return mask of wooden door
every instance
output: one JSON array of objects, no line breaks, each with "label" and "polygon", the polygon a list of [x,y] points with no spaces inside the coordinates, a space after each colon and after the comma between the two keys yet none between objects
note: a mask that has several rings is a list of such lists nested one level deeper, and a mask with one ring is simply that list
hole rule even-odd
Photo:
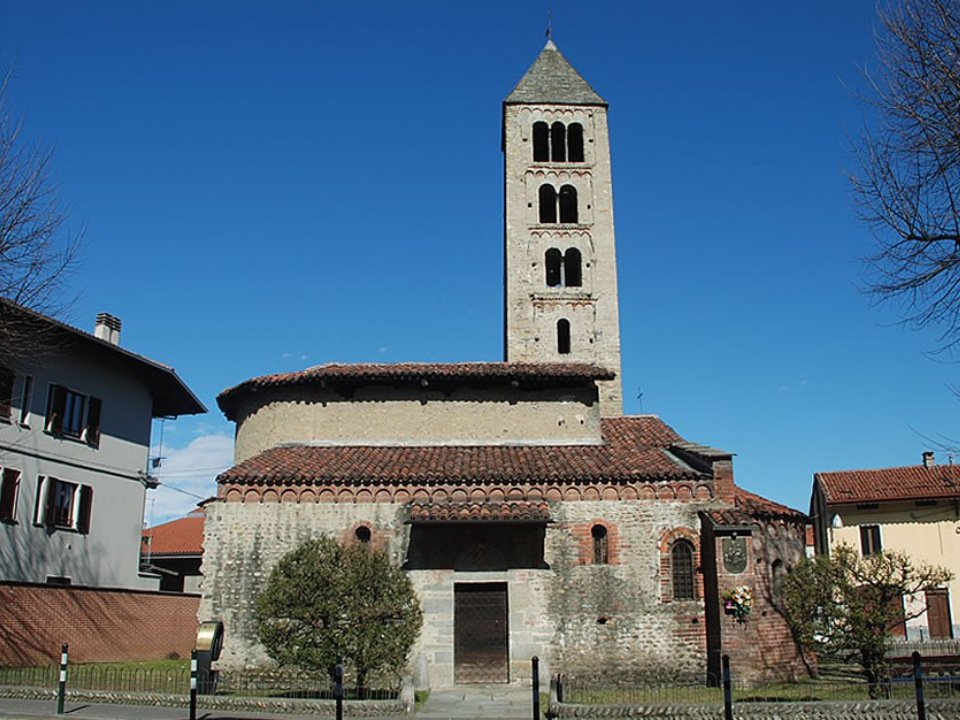
[{"label": "wooden door", "polygon": [[503,583],[460,583],[455,585],[454,630],[455,639],[454,680],[458,683],[509,683],[507,595],[507,585]]},{"label": "wooden door", "polygon": [[927,591],[926,596],[927,617],[930,639],[947,638],[953,638],[948,591],[944,589]]}]

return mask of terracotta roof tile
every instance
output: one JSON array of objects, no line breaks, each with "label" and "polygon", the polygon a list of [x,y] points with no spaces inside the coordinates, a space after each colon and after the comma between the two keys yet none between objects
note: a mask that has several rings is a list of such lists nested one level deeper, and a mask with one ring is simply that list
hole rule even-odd
[{"label": "terracotta roof tile", "polygon": [[735,507],[708,511],[704,514],[717,526],[726,526],[741,527],[755,525],[758,520],[771,519],[781,519],[806,524],[809,520],[808,516],[800,512],[752,493],[740,487],[735,487]]},{"label": "terracotta roof tile", "polygon": [[810,521],[806,514],[757,495],[740,487],[735,487],[735,501],[736,507],[752,517],[761,518],[772,518],[792,520],[803,522]]},{"label": "terracotta roof tile", "polygon": [[670,445],[683,440],[658,417],[647,415],[604,419],[602,423],[604,443],[593,445],[505,446],[289,446],[273,448],[251,458],[218,476],[220,484],[280,484],[295,483],[353,485],[357,484],[372,485],[394,482],[415,483],[547,482],[579,482],[694,479],[704,476],[674,459],[667,451]]},{"label": "terracotta roof tile", "polygon": [[744,512],[735,508],[726,508],[722,509],[711,510],[704,513],[716,526],[733,527],[747,527],[756,525],[755,519]]},{"label": "terracotta roof tile", "polygon": [[583,363],[517,363],[495,362],[431,363],[412,363],[353,363],[349,364],[331,363],[312,367],[302,371],[256,377],[224,390],[217,397],[218,406],[232,420],[232,408],[238,400],[248,394],[265,388],[332,383],[397,383],[441,381],[472,382],[542,381],[559,380],[567,381],[612,380],[616,373],[594,365]]},{"label": "terracotta roof tile", "polygon": [[203,551],[204,527],[204,515],[202,511],[195,511],[188,516],[144,530],[143,535],[143,550],[150,553],[153,557],[165,555],[201,555]]},{"label": "terracotta roof tile", "polygon": [[544,523],[549,521],[549,511],[546,502],[512,501],[502,502],[483,502],[413,503],[410,510],[410,522],[419,523],[477,522],[505,522],[531,522]]},{"label": "terracotta roof tile", "polygon": [[945,498],[960,498],[960,465],[935,465],[929,468],[923,465],[901,467],[815,473],[814,481],[821,487],[828,503],[835,504],[876,502],[883,501]]}]

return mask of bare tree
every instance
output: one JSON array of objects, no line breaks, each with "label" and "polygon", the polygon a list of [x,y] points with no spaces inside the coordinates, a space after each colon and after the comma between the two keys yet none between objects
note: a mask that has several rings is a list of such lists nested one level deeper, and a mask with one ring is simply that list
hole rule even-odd
[{"label": "bare tree", "polygon": [[[7,99],[13,69],[0,70],[0,298],[37,312],[55,316],[63,313],[71,304],[65,283],[76,267],[82,242],[82,230],[71,231],[67,228],[68,208],[60,199],[57,186],[50,176],[53,151],[52,146],[29,141],[24,137],[22,119],[11,110]],[[23,313],[6,303],[0,303],[0,356],[20,352],[35,339],[40,325],[29,313]]]},{"label": "bare tree", "polygon": [[893,0],[880,10],[880,28],[877,35],[878,65],[875,70],[864,70],[868,88],[862,95],[874,112],[856,147],[859,171],[851,175],[859,217],[868,223],[877,242],[876,251],[867,261],[867,288],[880,301],[892,300],[900,302],[907,322],[915,327],[939,328],[941,349],[949,349],[960,343],[960,140],[960,0]]}]

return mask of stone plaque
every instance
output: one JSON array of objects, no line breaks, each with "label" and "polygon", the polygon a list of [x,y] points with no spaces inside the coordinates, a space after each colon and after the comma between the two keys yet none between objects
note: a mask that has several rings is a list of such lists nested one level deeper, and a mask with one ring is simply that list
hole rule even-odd
[{"label": "stone plaque", "polygon": [[722,550],[724,566],[727,571],[732,574],[740,574],[746,569],[747,563],[747,549],[746,538],[741,538],[730,537],[722,539]]}]

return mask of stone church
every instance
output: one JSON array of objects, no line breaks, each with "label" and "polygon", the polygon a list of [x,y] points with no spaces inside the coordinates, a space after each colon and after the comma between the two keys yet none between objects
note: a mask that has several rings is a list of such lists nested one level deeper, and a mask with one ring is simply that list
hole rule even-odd
[{"label": "stone church", "polygon": [[[519,681],[528,677],[531,657],[538,656],[544,671],[619,677],[716,679],[722,654],[729,654],[739,679],[795,676],[803,671],[800,658],[777,608],[778,579],[803,555],[806,516],[736,487],[731,453],[686,440],[657,416],[622,414],[618,298],[607,105],[550,41],[503,103],[502,147],[505,159],[505,362],[325,364],[298,372],[253,378],[220,393],[218,405],[236,427],[236,465],[218,477],[218,501],[207,505],[202,618],[222,619],[227,630],[221,666],[255,665],[267,662],[252,625],[252,600],[278,559],[305,538],[323,535],[385,548],[408,572],[423,604],[424,626],[409,663],[418,687],[442,687],[457,683]],[[723,599],[737,586],[749,587],[755,600],[746,619],[729,614]]]}]

